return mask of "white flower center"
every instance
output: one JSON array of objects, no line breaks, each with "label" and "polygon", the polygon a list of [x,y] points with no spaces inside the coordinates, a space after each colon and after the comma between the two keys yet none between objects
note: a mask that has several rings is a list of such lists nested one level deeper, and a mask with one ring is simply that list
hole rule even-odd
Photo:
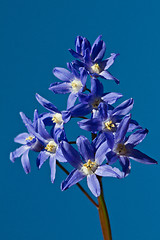
[{"label": "white flower center", "polygon": [[81,81],[77,79],[76,79],[72,81],[71,84],[72,89],[74,93],[80,92],[79,91],[83,86]]},{"label": "white flower center", "polygon": [[63,123],[62,116],[62,114],[58,113],[57,113],[53,115],[52,120],[53,122],[59,124]]},{"label": "white flower center", "polygon": [[118,155],[125,155],[127,152],[127,150],[124,144],[118,143],[120,144],[117,144],[115,151]]},{"label": "white flower center", "polygon": [[80,169],[82,170],[84,174],[89,175],[93,174],[96,170],[98,166],[96,162],[94,162],[89,159],[87,163],[83,164],[82,168]]},{"label": "white flower center", "polygon": [[56,144],[54,140],[52,140],[46,145],[45,149],[49,152],[55,153],[58,145]]},{"label": "white flower center", "polygon": [[99,64],[95,63],[97,64],[92,65],[91,68],[93,72],[94,73],[95,73],[99,74],[101,71]]}]

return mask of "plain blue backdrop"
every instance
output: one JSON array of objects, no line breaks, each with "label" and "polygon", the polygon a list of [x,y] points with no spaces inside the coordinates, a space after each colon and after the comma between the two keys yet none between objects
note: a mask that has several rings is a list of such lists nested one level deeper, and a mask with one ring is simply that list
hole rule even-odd
[{"label": "plain blue backdrop", "polygon": [[[60,191],[60,183],[66,176],[58,167],[56,179],[54,186],[50,181],[50,169],[47,161],[39,172],[35,166],[36,154],[32,153],[30,155],[32,170],[30,174],[26,175],[23,170],[19,158],[14,165],[9,161],[9,152],[19,146],[13,142],[13,137],[26,130],[19,116],[21,110],[32,119],[34,109],[38,108],[41,113],[44,109],[35,101],[35,93],[37,92],[54,103],[62,110],[66,108],[66,96],[57,96],[48,90],[49,84],[56,80],[52,74],[52,70],[54,66],[65,67],[67,62],[73,59],[67,50],[74,47],[75,36],[80,35],[87,37],[92,43],[98,35],[102,34],[107,46],[106,58],[112,52],[121,53],[110,70],[120,81],[119,87],[113,82],[103,80],[105,91],[116,91],[124,94],[123,100],[133,97],[135,101],[134,108],[132,112],[134,118],[144,127],[149,128],[149,133],[144,142],[140,144],[139,149],[159,161],[159,125],[160,111],[159,107],[160,87],[160,33],[159,29],[160,19],[159,11],[160,5],[159,0],[137,0],[133,1],[123,0],[99,0],[63,1],[47,0],[43,1],[3,0],[0,3],[0,22],[1,26],[0,49],[1,61],[0,65],[1,91],[0,99],[1,105],[1,151],[0,182],[1,186],[0,195],[0,235],[2,240],[49,240],[59,240],[63,239],[77,240],[84,239],[101,240],[102,236],[97,211],[79,190],[76,185],[64,193]],[[111,222],[113,240],[144,240],[148,239],[159,240],[159,221],[160,211],[159,207],[160,197],[160,177],[159,165],[154,166],[144,165],[132,161],[132,172],[127,178],[120,180],[108,178],[104,178],[104,191]],[[87,134],[82,130],[78,130],[76,125],[68,124],[67,133],[74,140],[79,134]]]}]

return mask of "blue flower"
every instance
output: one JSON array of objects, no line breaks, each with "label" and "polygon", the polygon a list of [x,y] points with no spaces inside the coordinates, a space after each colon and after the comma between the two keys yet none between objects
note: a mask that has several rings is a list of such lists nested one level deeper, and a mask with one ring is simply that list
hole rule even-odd
[{"label": "blue flower", "polygon": [[95,118],[98,112],[98,108],[100,103],[103,102],[107,102],[105,103],[111,104],[115,103],[118,99],[122,97],[122,94],[113,92],[105,93],[103,91],[103,86],[101,82],[97,79],[95,78],[91,78],[91,93],[87,94],[81,93],[79,95],[79,101],[82,102],[78,104],[69,109],[70,112],[73,117],[82,116],[84,116],[92,112],[93,112],[93,117]]},{"label": "blue flower", "polygon": [[28,131],[28,133],[25,132],[18,135],[14,140],[16,142],[22,144],[22,146],[18,148],[13,152],[10,153],[10,160],[15,163],[15,159],[19,157],[21,157],[21,162],[24,169],[25,173],[29,173],[31,170],[31,168],[28,155],[30,149],[31,150],[36,152],[40,152],[43,148],[43,145],[38,140],[35,136],[30,129],[34,129],[35,132],[37,132],[37,124],[38,114],[37,110],[35,110],[34,115],[33,124],[32,121],[28,118],[27,118],[25,114],[21,112],[20,111],[20,115]]},{"label": "blue flower", "polygon": [[54,130],[60,128],[62,129],[64,124],[68,122],[69,121],[71,117],[71,113],[68,111],[59,111],[56,106],[55,106],[50,102],[44,98],[42,97],[38,94],[36,94],[36,98],[39,103],[45,108],[51,112],[49,113],[47,113],[41,114],[41,118],[44,122],[46,126],[49,125],[54,126]]},{"label": "blue flower", "polygon": [[56,160],[58,160],[60,162],[66,162],[66,160],[63,155],[59,146],[59,142],[62,140],[66,140],[66,138],[64,130],[59,128],[55,130],[52,127],[50,134],[47,131],[45,127],[44,123],[40,117],[37,121],[38,127],[38,132],[35,132],[33,128],[29,130],[36,136],[36,137],[41,143],[43,145],[43,149],[40,152],[37,158],[37,167],[40,169],[44,162],[49,158],[49,163],[51,171],[51,179],[52,183],[53,183],[55,179],[56,169]]},{"label": "blue flower", "polygon": [[93,194],[97,197],[100,195],[100,185],[97,176],[103,176],[110,177],[123,178],[125,173],[121,172],[118,168],[113,168],[110,166],[106,164],[102,164],[105,159],[105,155],[108,150],[108,146],[106,141],[101,144],[101,139],[96,141],[96,145],[98,145],[98,147],[97,147],[92,143],[91,145],[87,138],[83,136],[79,136],[76,141],[80,154],[71,146],[68,142],[64,141],[61,142],[61,149],[64,156],[69,163],[75,168],[69,175],[66,179],[67,180],[63,181],[61,187],[62,191],[67,189],[73,185],[77,183],[86,177],[87,177],[87,183],[89,188]]},{"label": "blue flower", "polygon": [[[94,132],[94,133],[98,131],[107,132],[112,132],[112,133],[116,132],[117,128],[119,125],[120,121],[121,121],[123,116],[129,113],[133,107],[133,103],[134,103],[133,99],[131,98],[118,105],[118,106],[112,109],[109,109],[110,106],[107,103],[103,102],[100,103],[98,109],[99,110],[97,114],[96,118],[89,119],[85,119],[81,121],[78,122],[79,127],[82,129],[89,131]],[[132,120],[131,119],[130,124],[128,130],[128,131],[132,131],[136,129],[141,128],[136,121]]]},{"label": "blue flower", "polygon": [[84,89],[86,84],[87,76],[88,75],[85,69],[84,68],[80,68],[79,71],[75,70],[72,66],[72,65],[68,63],[68,67],[70,70],[71,71],[65,70],[67,69],[57,67],[53,69],[53,74],[58,78],[64,82],[62,83],[57,82],[52,84],[51,83],[49,90],[53,91],[55,93],[65,94],[66,93],[70,93],[67,103],[67,109],[71,108],[74,104],[78,96],[78,93],[82,92]]},{"label": "blue flower", "polygon": [[128,175],[130,171],[131,167],[130,160],[128,159],[132,159],[138,162],[145,164],[157,164],[157,161],[156,161],[135,148],[146,136],[149,130],[145,129],[140,129],[130,135],[130,136],[126,137],[126,134],[128,130],[131,116],[130,114],[124,117],[120,123],[115,134],[106,135],[108,144],[110,151],[108,151],[106,155],[108,160],[108,163],[111,164],[115,162],[116,162],[118,158],[121,165],[126,176],[127,175]]},{"label": "blue flower", "polygon": [[78,36],[76,40],[76,53],[73,49],[69,49],[70,52],[74,57],[79,59],[81,61],[76,60],[73,62],[75,67],[79,68],[84,66],[91,76],[105,78],[103,79],[114,80],[118,85],[119,81],[119,80],[113,76],[108,72],[109,67],[113,64],[115,59],[119,54],[112,53],[110,57],[104,60],[102,60],[104,56],[106,50],[106,46],[104,41],[100,39],[103,37],[100,35],[95,41],[91,48],[91,46],[89,42],[86,38],[80,37]]}]

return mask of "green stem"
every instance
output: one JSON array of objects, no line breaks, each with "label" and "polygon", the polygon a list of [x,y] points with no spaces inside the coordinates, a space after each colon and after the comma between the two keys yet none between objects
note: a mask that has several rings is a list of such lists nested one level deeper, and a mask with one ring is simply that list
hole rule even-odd
[{"label": "green stem", "polygon": [[99,179],[101,190],[101,194],[98,198],[99,208],[98,207],[100,221],[103,235],[104,240],[112,240],[111,230],[109,218],[106,205],[105,203],[102,184],[102,180],[100,177]]}]

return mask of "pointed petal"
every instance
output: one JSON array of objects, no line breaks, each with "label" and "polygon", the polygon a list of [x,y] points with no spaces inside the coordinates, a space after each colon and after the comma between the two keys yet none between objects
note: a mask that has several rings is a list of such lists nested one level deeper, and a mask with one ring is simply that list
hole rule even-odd
[{"label": "pointed petal", "polygon": [[68,49],[72,56],[81,60],[82,62],[83,58],[82,55],[81,55],[73,50],[72,49]]},{"label": "pointed petal", "polygon": [[79,169],[77,168],[81,168],[82,164],[82,161],[79,154],[68,142],[64,141],[63,140],[60,144],[60,147],[65,158],[73,167]]},{"label": "pointed petal", "polygon": [[118,143],[124,142],[123,141],[124,139],[128,129],[129,123],[131,117],[130,113],[129,115],[126,115],[121,121],[118,128],[117,129],[117,130],[115,134],[115,142]]},{"label": "pointed petal", "polygon": [[126,143],[124,144],[127,145],[132,145],[132,147],[134,147],[138,144],[143,141],[143,140],[146,136],[148,133],[148,129],[141,129],[139,130],[138,130],[129,136]]},{"label": "pointed petal", "polygon": [[85,119],[81,121],[77,122],[77,123],[81,129],[88,131],[95,132],[102,130],[102,120],[100,119],[94,118],[92,119]]},{"label": "pointed petal", "polygon": [[127,100],[122,103],[115,108],[112,112],[112,116],[119,116],[117,115],[123,116],[129,113],[133,107],[134,102],[132,98],[131,98]]},{"label": "pointed petal", "polygon": [[122,167],[122,169],[124,173],[125,178],[127,176],[128,176],[131,170],[131,163],[128,157],[123,156],[119,156],[119,161]]},{"label": "pointed petal", "polygon": [[115,163],[118,159],[118,157],[116,153],[112,151],[109,151],[106,155],[106,157],[108,161],[109,165],[111,165]]},{"label": "pointed petal", "polygon": [[10,160],[13,162],[16,160],[14,159],[20,157],[23,153],[29,149],[31,147],[26,146],[28,145],[24,145],[20,147],[15,150],[15,151],[10,153]]},{"label": "pointed petal", "polygon": [[111,53],[111,56],[110,57],[106,59],[106,64],[104,69],[106,70],[113,64],[116,57],[120,55],[119,54]]},{"label": "pointed petal", "polygon": [[102,120],[106,120],[108,117],[108,104],[104,102],[101,102],[99,105],[98,109],[99,111],[99,115],[101,116]]},{"label": "pointed petal", "polygon": [[108,147],[108,142],[106,141],[104,142],[103,142],[97,150],[95,156],[95,160],[99,166],[100,165],[101,165],[104,160],[106,157],[107,152],[110,150],[109,145]]},{"label": "pointed petal", "polygon": [[100,194],[101,193],[100,186],[99,182],[95,174],[91,174],[93,175],[88,175],[87,178],[87,183],[90,190],[95,197],[98,197]]},{"label": "pointed petal", "polygon": [[92,108],[89,104],[85,104],[82,103],[78,104],[69,109],[69,110],[71,113],[72,117],[76,117],[88,115],[92,110]]},{"label": "pointed petal", "polygon": [[74,104],[78,96],[78,95],[72,92],[71,94],[70,92],[70,94],[67,101],[67,109],[69,109],[74,106]]},{"label": "pointed petal", "polygon": [[76,143],[78,147],[80,153],[84,159],[86,161],[90,160],[88,159],[93,160],[94,158],[94,149],[87,138],[83,136],[81,136],[77,138]]},{"label": "pointed petal", "polygon": [[51,171],[51,182],[54,183],[56,171],[56,161],[55,154],[53,154],[50,156],[49,163]]},{"label": "pointed petal", "polygon": [[95,78],[91,78],[91,93],[95,95],[95,97],[98,96],[102,96],[103,92],[103,86],[101,82],[97,79]]},{"label": "pointed petal", "polygon": [[98,75],[101,77],[108,80],[113,80],[118,84],[119,84],[119,80],[110,74],[108,71],[105,70],[103,71]]},{"label": "pointed petal", "polygon": [[21,158],[21,162],[24,170],[27,175],[31,170],[31,168],[28,155],[29,151],[30,150],[28,150],[24,152]]},{"label": "pointed petal", "polygon": [[80,181],[85,177],[87,176],[83,174],[84,173],[78,170],[74,169],[68,176],[65,181],[62,182],[61,186],[61,190],[63,191],[69,188],[74,185]]},{"label": "pointed petal", "polygon": [[60,111],[50,102],[44,98],[39,95],[40,94],[36,94],[36,98],[39,103],[45,108],[50,111],[54,113],[60,113]]},{"label": "pointed petal", "polygon": [[18,135],[14,138],[15,143],[16,142],[22,144],[26,144],[26,138],[30,137],[29,136],[29,134],[27,133],[22,133]]},{"label": "pointed petal", "polygon": [[101,44],[101,48],[99,52],[95,58],[94,61],[97,62],[101,61],[103,59],[106,49],[106,45],[104,41],[102,41]]},{"label": "pointed petal", "polygon": [[64,156],[60,148],[58,147],[56,151],[56,159],[60,162],[67,162],[67,161]]},{"label": "pointed petal", "polygon": [[69,81],[74,78],[73,74],[66,69],[64,68],[57,67],[53,69],[53,74],[59,79],[63,81]]},{"label": "pointed petal", "polygon": [[122,94],[114,92],[111,92],[107,93],[102,97],[101,98],[103,101],[107,103],[112,105],[113,104],[120,98],[123,96]]},{"label": "pointed petal", "polygon": [[124,177],[124,173],[122,172],[117,168],[116,167],[112,168],[111,166],[105,164],[100,166],[99,166],[95,172],[96,175],[101,176],[108,177],[112,177],[119,178],[119,179]]},{"label": "pointed petal", "polygon": [[56,94],[65,94],[71,92],[71,86],[70,82],[63,82],[61,83],[58,82],[51,84],[49,88],[49,90],[50,90]]},{"label": "pointed petal", "polygon": [[44,162],[49,158],[49,154],[44,150],[45,151],[41,151],[38,156],[36,160],[37,167],[40,169]]},{"label": "pointed petal", "polygon": [[132,149],[130,152],[129,154],[128,152],[128,157],[138,162],[145,164],[157,164],[157,161],[151,158],[140,151],[136,149]]}]

